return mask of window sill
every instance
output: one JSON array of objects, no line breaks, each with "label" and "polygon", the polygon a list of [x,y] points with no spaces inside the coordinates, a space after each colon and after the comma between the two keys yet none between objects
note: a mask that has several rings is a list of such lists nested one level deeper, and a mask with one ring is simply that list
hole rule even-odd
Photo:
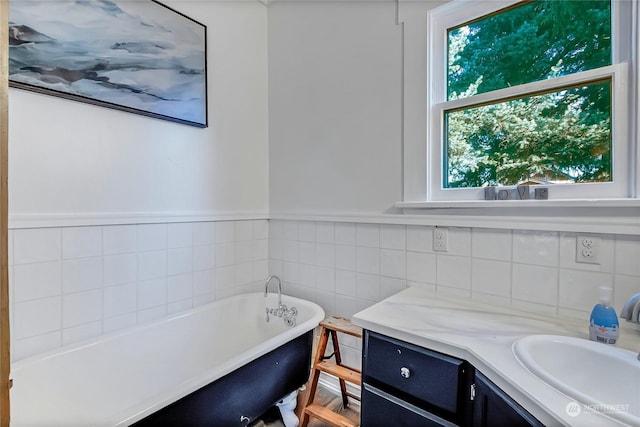
[{"label": "window sill", "polygon": [[441,201],[429,201],[399,202],[395,203],[395,207],[402,209],[442,209],[453,208],[457,209],[474,208],[511,208],[515,209],[548,208],[636,208],[640,207],[640,199],[623,198],[619,199],[557,199],[537,200],[533,199],[527,200],[497,200],[493,201],[489,200]]},{"label": "window sill", "polygon": [[495,201],[475,200],[463,201],[397,202],[394,207],[400,210],[407,221],[428,222],[434,225],[447,226],[538,230],[564,232],[609,233],[614,234],[640,235],[640,199],[608,199],[552,200],[523,200]]}]

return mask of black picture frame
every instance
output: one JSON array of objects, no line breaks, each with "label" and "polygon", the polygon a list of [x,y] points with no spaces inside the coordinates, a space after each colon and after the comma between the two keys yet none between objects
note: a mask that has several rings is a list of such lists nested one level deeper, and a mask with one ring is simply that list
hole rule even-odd
[{"label": "black picture frame", "polygon": [[205,25],[155,0],[123,0],[43,1],[15,0],[10,2],[9,41],[9,85],[12,87],[203,128],[208,127],[207,86],[207,30]]}]

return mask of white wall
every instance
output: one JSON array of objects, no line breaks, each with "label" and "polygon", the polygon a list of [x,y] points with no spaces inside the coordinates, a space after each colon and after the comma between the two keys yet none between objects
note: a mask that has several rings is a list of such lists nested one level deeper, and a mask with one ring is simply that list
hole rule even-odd
[{"label": "white wall", "polygon": [[[497,214],[483,209],[464,212],[449,210],[422,212],[415,215],[388,215],[394,203],[403,200],[403,138],[426,134],[424,129],[418,132],[423,116],[403,107],[412,103],[403,98],[403,76],[426,79],[426,43],[410,44],[427,33],[399,24],[395,1],[276,1],[269,5],[269,83],[270,211],[269,270],[283,279],[285,292],[319,302],[328,314],[348,316],[408,286],[425,287],[446,294],[468,297],[529,311],[584,319],[586,334],[589,312],[597,300],[597,287],[605,283],[614,289],[614,305],[618,311],[629,297],[640,291],[640,271],[635,260],[640,256],[637,211],[581,209],[599,218],[589,230],[602,238],[600,264],[576,264],[576,231],[568,222],[575,210],[559,208],[551,212],[499,212],[514,217],[487,222],[488,216]],[[433,252],[433,226],[449,225],[449,252]],[[359,343],[348,348],[347,359],[353,364],[359,364]],[[423,11],[424,4],[401,2],[406,13],[415,7]],[[403,43],[408,43],[410,53],[418,52],[418,57],[403,57]],[[627,227],[618,235],[611,229],[623,219]],[[426,95],[418,91],[406,95],[414,101]]]},{"label": "white wall", "polygon": [[209,128],[201,129],[16,89],[10,90],[9,179],[10,213],[13,218],[21,218],[25,215],[150,213],[158,216],[168,212],[194,213],[265,214],[268,209],[268,148],[266,7],[258,2],[208,2],[184,0],[166,3],[171,7],[205,24],[208,32],[208,78]]},{"label": "white wall", "polygon": [[384,212],[402,197],[401,95],[402,61],[402,27],[396,23],[396,2],[346,2],[342,1],[298,2],[276,2],[269,5],[269,77],[270,211],[312,214],[327,212]]},{"label": "white wall", "polygon": [[267,11],[265,5],[256,1],[216,1],[178,0],[164,3],[207,25],[209,128],[202,129],[15,89],[10,90],[9,165],[10,228],[9,259],[12,354],[13,361],[114,330],[130,327],[236,293],[257,289],[268,273],[268,132]]},{"label": "white wall", "polygon": [[[397,213],[396,202],[426,200],[426,154],[427,40],[427,10],[444,2],[434,0],[414,1],[300,1],[274,1],[268,6],[269,58],[269,117],[270,207],[271,218],[336,219],[349,221],[357,218],[383,222],[393,220],[401,222],[406,219],[383,218],[384,214]],[[538,218],[549,217],[538,230],[550,225],[554,231],[567,231],[640,233],[639,208],[636,201],[635,207],[606,209],[606,204],[591,203],[571,209],[549,208],[549,204],[537,206],[493,206],[474,210],[469,204],[463,209],[436,210],[418,209],[404,212],[421,216],[427,225],[453,225],[456,220],[464,221],[464,226],[486,226],[488,217],[499,217],[490,226],[512,228],[530,227]],[[581,229],[564,230],[567,221],[580,225]],[[515,217],[525,225],[510,224],[506,216]],[[613,227],[624,222],[625,229]],[[464,218],[474,216],[483,220]]]}]

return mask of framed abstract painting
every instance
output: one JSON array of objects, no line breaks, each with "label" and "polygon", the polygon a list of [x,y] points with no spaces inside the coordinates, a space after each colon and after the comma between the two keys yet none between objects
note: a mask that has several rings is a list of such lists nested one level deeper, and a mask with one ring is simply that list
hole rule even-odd
[{"label": "framed abstract painting", "polygon": [[10,5],[9,28],[9,86],[199,127],[207,127],[207,93],[206,26],[154,0],[99,0],[57,1],[11,0]]}]

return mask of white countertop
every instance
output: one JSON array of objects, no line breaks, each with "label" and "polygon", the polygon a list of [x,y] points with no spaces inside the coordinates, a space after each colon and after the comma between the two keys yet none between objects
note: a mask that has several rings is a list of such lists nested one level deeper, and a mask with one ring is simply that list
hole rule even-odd
[{"label": "white countertop", "polygon": [[[419,288],[411,287],[354,315],[351,322],[363,328],[466,360],[490,379],[546,426],[619,426],[623,424],[598,412],[583,409],[578,416],[570,416],[565,408],[574,400],[556,390],[531,373],[518,362],[512,351],[512,345],[519,338],[535,334],[547,334],[569,336],[588,339],[588,322],[550,315],[534,314],[515,309],[491,305],[466,298],[447,297]],[[638,352],[640,348],[640,335],[635,331],[623,329],[617,346]]]}]

